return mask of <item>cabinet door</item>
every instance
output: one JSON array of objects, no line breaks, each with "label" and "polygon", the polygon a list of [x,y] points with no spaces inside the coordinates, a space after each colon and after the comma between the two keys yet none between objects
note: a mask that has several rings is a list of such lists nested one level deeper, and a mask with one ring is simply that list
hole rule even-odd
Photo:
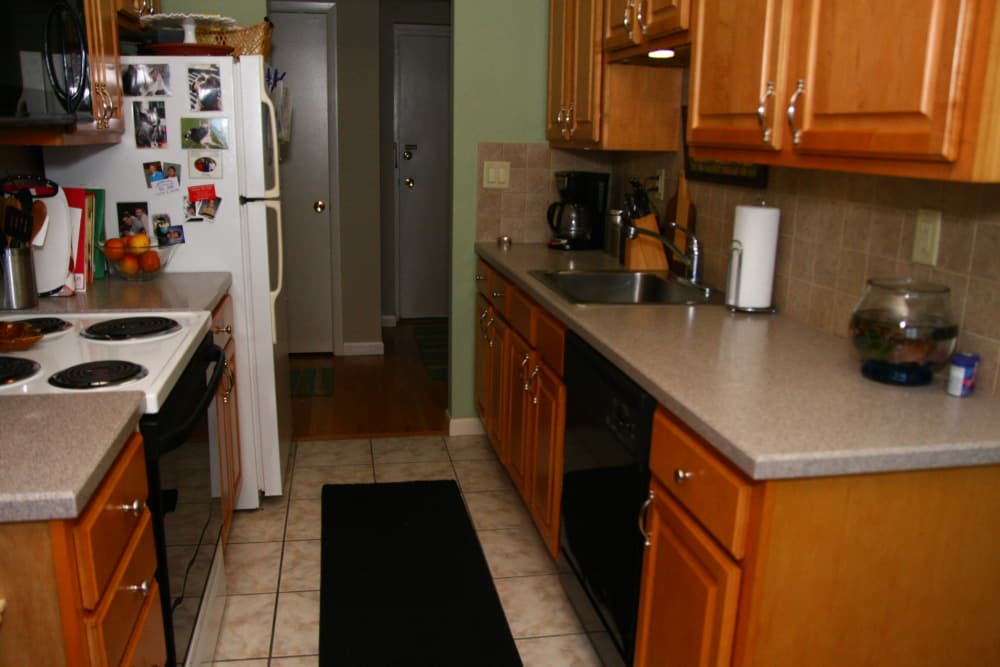
[{"label": "cabinet door", "polygon": [[[643,11],[641,20],[637,19],[640,30],[643,34],[644,39],[648,41],[688,29],[690,24],[690,0],[640,0],[638,5]],[[645,30],[641,29],[644,24]]]},{"label": "cabinet door", "polygon": [[112,132],[119,133],[123,131],[122,116],[122,92],[119,85],[120,73],[117,20],[117,9],[115,0],[86,0],[85,6],[88,40],[88,51],[94,121],[92,128],[85,129],[100,132]]},{"label": "cabinet door", "polygon": [[477,299],[475,341],[474,396],[475,406],[485,426],[488,400],[488,378],[487,367],[489,359],[488,350],[488,344],[491,310],[484,298],[481,296]]},{"label": "cabinet door", "polygon": [[571,58],[571,94],[568,99],[569,138],[572,143],[586,145],[596,143],[600,138],[602,52],[601,41],[600,0],[575,0],[572,4],[574,8],[573,19],[573,54]]},{"label": "cabinet door", "polygon": [[650,543],[644,557],[635,661],[635,667],[721,667],[730,665],[740,580],[740,569],[686,513],[658,483],[654,482],[651,489],[653,496],[646,525]]},{"label": "cabinet door", "polygon": [[504,395],[506,381],[503,366],[503,352],[508,329],[503,320],[495,317],[493,323],[489,328],[489,333],[487,341],[487,379],[488,385],[486,392],[488,399],[486,414],[486,422],[487,434],[495,449],[499,458],[504,461],[506,454],[506,430],[505,426],[506,402]]},{"label": "cabinet door", "polygon": [[548,78],[546,120],[546,138],[550,141],[558,141],[563,139],[564,128],[563,123],[566,111],[566,101],[569,97],[567,72],[571,69],[572,45],[572,24],[568,6],[572,0],[551,0],[550,4],[548,56]]},{"label": "cabinet door", "polygon": [[241,448],[239,428],[238,382],[236,373],[237,365],[235,357],[235,342],[230,340],[224,351],[226,362],[226,372],[228,376],[227,390],[223,397],[223,401],[226,407],[226,447],[231,503],[233,507],[240,492],[242,481],[242,471]]},{"label": "cabinet door", "polygon": [[788,95],[793,95],[800,80],[803,84],[795,105],[795,127],[800,131],[791,138],[796,151],[838,155],[875,156],[949,161],[956,159],[965,100],[965,78],[970,60],[974,7],[972,0],[882,0],[872,3],[835,2],[831,0],[796,0],[797,11],[794,23],[793,64],[788,73]]},{"label": "cabinet door", "polygon": [[785,68],[779,40],[783,23],[787,20],[788,0],[696,0],[694,43],[692,48],[688,138],[691,146],[721,146],[773,151],[781,147],[784,117],[782,104],[788,100],[784,90]]},{"label": "cabinet door", "polygon": [[614,50],[636,45],[641,41],[641,33],[635,21],[636,15],[636,4],[638,0],[605,0],[606,9],[604,35],[604,50]]},{"label": "cabinet door", "polygon": [[534,367],[535,356],[532,349],[524,339],[511,329],[508,334],[505,356],[505,363],[508,378],[507,387],[508,412],[506,457],[504,462],[513,481],[526,502],[530,502],[531,487],[528,483],[528,472],[531,454],[529,420],[531,408],[531,398],[528,391],[529,375]]},{"label": "cabinet door", "polygon": [[553,558],[558,558],[559,515],[561,494],[563,446],[564,442],[566,390],[559,377],[545,363],[540,363],[535,367],[539,370],[532,381],[531,390],[532,411],[530,420],[532,457],[530,469],[531,489],[529,507],[540,532]]},{"label": "cabinet door", "polygon": [[690,0],[606,0],[606,8],[604,38],[604,49],[614,50],[644,43],[677,32],[689,29]]}]

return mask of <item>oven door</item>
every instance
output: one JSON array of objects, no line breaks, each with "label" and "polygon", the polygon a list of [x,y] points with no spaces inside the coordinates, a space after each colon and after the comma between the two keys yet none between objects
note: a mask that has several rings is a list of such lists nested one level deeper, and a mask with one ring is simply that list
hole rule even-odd
[{"label": "oven door", "polygon": [[149,502],[157,554],[157,580],[160,586],[168,660],[167,664],[183,664],[196,625],[202,597],[206,589],[215,551],[221,532],[221,511],[211,492],[210,455],[206,417],[224,370],[223,350],[212,343],[212,334],[207,334],[158,413],[143,416],[140,421],[140,431],[144,437],[150,498]]}]

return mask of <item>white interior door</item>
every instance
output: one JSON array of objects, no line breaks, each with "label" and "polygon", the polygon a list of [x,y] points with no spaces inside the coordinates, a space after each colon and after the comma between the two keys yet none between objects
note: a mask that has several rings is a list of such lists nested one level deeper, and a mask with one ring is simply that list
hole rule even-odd
[{"label": "white interior door", "polygon": [[394,70],[396,166],[397,311],[401,318],[446,317],[449,313],[451,133],[451,97],[450,29],[445,26],[395,26],[395,65]]},{"label": "white interior door", "polygon": [[329,141],[327,122],[329,105],[327,67],[327,16],[323,13],[302,13],[275,11],[269,16],[275,25],[271,58],[271,66],[287,73],[286,80],[293,98],[293,118],[290,144],[283,150],[282,173],[282,203],[286,257],[285,274],[289,338],[288,350],[292,353],[329,352],[334,351],[332,253],[334,208],[330,206]]}]

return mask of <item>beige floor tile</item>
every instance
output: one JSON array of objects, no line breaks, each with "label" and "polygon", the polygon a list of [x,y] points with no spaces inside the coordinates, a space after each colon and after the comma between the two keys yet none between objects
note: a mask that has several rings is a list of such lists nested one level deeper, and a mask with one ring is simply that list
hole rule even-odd
[{"label": "beige floor tile", "polygon": [[258,542],[281,541],[283,536],[288,505],[287,496],[272,498],[266,498],[259,509],[253,510],[243,510],[235,512],[229,538],[231,542]]},{"label": "beige floor tile", "polygon": [[[603,623],[581,584],[572,570],[560,570],[560,581],[569,601],[586,632],[599,632],[604,631]],[[561,553],[560,555],[562,561],[569,567]]]},{"label": "beige floor tile", "polygon": [[322,505],[320,499],[292,499],[289,504],[287,527],[285,533],[285,540],[308,540],[321,538],[321,513]]},{"label": "beige floor tile", "polygon": [[537,576],[496,579],[495,584],[512,633],[515,638],[522,638],[581,633],[583,629],[559,582],[558,575]]},{"label": "beige floor tile", "polygon": [[496,455],[486,435],[471,435],[469,436],[449,436],[445,438],[445,443],[452,461],[479,460],[496,460]]},{"label": "beige floor tile", "polygon": [[280,583],[280,591],[286,591],[319,590],[321,569],[321,540],[308,540],[306,541],[290,541],[285,543],[282,563]]},{"label": "beige floor tile", "polygon": [[272,656],[296,656],[309,655],[318,653],[319,635],[319,611],[320,601],[319,590],[309,592],[292,592],[279,594],[277,612],[275,620],[275,633],[272,651]]},{"label": "beige floor tile", "polygon": [[495,530],[479,531],[478,536],[492,575],[497,578],[505,577],[556,573],[556,565],[547,552],[542,541],[533,527],[524,527]]},{"label": "beige floor tile", "polygon": [[478,530],[486,530],[508,528],[533,527],[533,522],[521,499],[512,486],[506,489],[498,491],[476,492],[465,492],[464,497],[474,525]]},{"label": "beige floor tile", "polygon": [[456,461],[454,466],[462,492],[490,491],[510,489],[512,485],[504,467],[499,461]]},{"label": "beige floor tile", "polygon": [[273,658],[270,662],[270,667],[319,667],[319,662],[318,655],[312,656],[287,657],[279,658]]},{"label": "beige floor tile", "polygon": [[426,480],[455,479],[455,472],[450,461],[438,462],[392,463],[375,463],[375,474],[376,482],[393,482]]},{"label": "beige floor tile", "polygon": [[601,661],[590,642],[586,634],[555,636],[516,640],[515,644],[521,657],[524,667],[603,667]]},{"label": "beige floor tile", "polygon": [[278,576],[281,560],[282,542],[244,543],[234,543],[229,545],[225,555],[227,593],[232,594],[272,593],[277,591]]},{"label": "beige floor tile", "polygon": [[349,465],[372,464],[372,457],[370,440],[366,439],[315,441],[302,441],[297,443],[295,458],[296,471],[302,467],[321,465]]},{"label": "beige floor tile", "polygon": [[246,595],[228,596],[223,617],[219,640],[216,649],[216,660],[227,660],[251,658],[268,658],[276,594],[264,594],[262,595]]},{"label": "beige floor tile", "polygon": [[408,437],[373,439],[372,444],[375,463],[405,463],[428,462],[441,462],[449,460],[442,436],[422,436],[420,437]]},{"label": "beige floor tile", "polygon": [[[268,660],[265,659],[261,660],[245,660],[233,661],[217,662],[209,663],[214,667],[268,667]],[[275,664],[272,660],[271,665]]]},{"label": "beige floor tile", "polygon": [[297,468],[294,475],[291,493],[291,498],[321,498],[323,484],[351,484],[370,483],[374,482],[374,470],[371,464],[366,465],[325,465],[321,466]]}]

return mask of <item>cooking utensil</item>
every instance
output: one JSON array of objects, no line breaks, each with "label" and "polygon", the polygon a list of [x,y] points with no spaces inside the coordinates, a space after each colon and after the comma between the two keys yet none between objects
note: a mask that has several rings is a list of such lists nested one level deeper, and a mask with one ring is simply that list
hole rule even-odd
[{"label": "cooking utensil", "polygon": [[8,205],[5,211],[4,218],[4,231],[8,238],[10,248],[19,248],[30,243],[31,238],[33,221],[31,216],[20,209],[20,202],[15,205]]}]

